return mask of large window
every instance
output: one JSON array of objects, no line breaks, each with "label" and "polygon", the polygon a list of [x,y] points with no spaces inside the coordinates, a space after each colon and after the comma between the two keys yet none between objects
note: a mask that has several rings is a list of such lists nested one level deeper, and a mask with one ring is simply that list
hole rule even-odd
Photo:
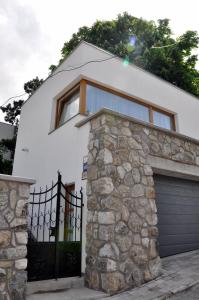
[{"label": "large window", "polygon": [[68,92],[62,98],[58,99],[57,103],[56,118],[56,128],[60,126],[79,113],[86,113],[91,114],[96,112],[103,108],[106,108],[137,119],[154,125],[163,128],[170,130],[175,130],[175,125],[174,114],[166,111],[160,108],[155,105],[154,106],[149,104],[143,100],[135,99],[134,98],[110,89],[91,82],[86,80],[81,80],[79,84]]},{"label": "large window", "polygon": [[135,102],[133,102],[124,98],[95,87],[90,85],[87,85],[86,90],[86,110],[88,113],[92,113],[96,112],[102,108],[107,108],[117,112],[119,112],[125,115],[131,116],[143,121],[149,122],[149,111],[148,107],[142,105]]},{"label": "large window", "polygon": [[129,116],[136,118],[139,120],[154,124],[156,126],[170,130],[174,130],[174,116],[166,112],[158,111],[150,105],[146,104],[139,103],[132,98],[132,101],[124,97],[111,92],[106,91],[102,88],[101,88],[88,84],[86,86],[86,111],[89,113],[94,113],[103,108],[107,108],[112,110],[123,114]]}]

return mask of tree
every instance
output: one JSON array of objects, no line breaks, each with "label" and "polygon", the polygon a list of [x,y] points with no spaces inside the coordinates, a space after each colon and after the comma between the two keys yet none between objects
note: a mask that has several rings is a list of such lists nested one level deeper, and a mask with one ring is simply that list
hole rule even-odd
[{"label": "tree", "polygon": [[[7,104],[7,106],[3,107],[1,107],[2,112],[6,114],[4,118],[5,121],[16,127],[15,128],[14,135],[12,139],[2,139],[0,142],[0,173],[11,174],[12,172],[12,168],[15,150],[16,144],[16,140],[19,122],[19,118],[21,111],[22,106],[24,102],[24,100],[19,100],[17,101],[13,101],[12,105],[11,103]],[[6,159],[4,159],[4,155],[2,154],[9,152],[10,154],[10,160]]]},{"label": "tree", "polygon": [[24,102],[24,100],[20,100],[16,101],[12,101],[14,102],[11,104],[10,103],[5,106],[6,107],[1,107],[2,112],[6,114],[4,118],[4,120],[12,125],[16,126],[18,127],[20,112],[21,114],[21,109]]},{"label": "tree", "polygon": [[38,88],[43,82],[43,79],[40,79],[37,77],[29,81],[24,84],[24,89],[27,94],[29,94],[30,97]]},{"label": "tree", "polygon": [[[168,19],[158,20],[157,24],[152,21],[148,21],[134,17],[127,13],[119,14],[115,20],[109,21],[97,21],[90,27],[81,27],[78,32],[73,34],[71,39],[65,43],[61,51],[61,62],[71,53],[81,40],[84,40],[100,47],[116,55],[129,61],[146,70],[197,96],[199,96],[199,72],[196,68],[197,56],[192,54],[193,50],[198,47],[199,39],[197,32],[193,31],[188,31],[176,39],[172,36],[172,32],[170,28]],[[56,68],[53,64],[51,71]]]},{"label": "tree", "polygon": [[[12,172],[12,169],[15,150],[16,145],[16,141],[20,115],[22,106],[24,102],[24,100],[18,100],[8,104],[5,107],[1,106],[0,108],[5,115],[4,120],[15,127],[15,131],[14,136],[12,139],[4,139],[0,141],[0,173],[5,174],[9,174],[9,176]],[[43,82],[43,79],[40,79],[37,77],[32,80],[31,80],[24,84],[24,88],[25,92],[29,94],[30,97]],[[4,159],[4,155],[8,150],[10,154],[10,160],[6,159]]]}]

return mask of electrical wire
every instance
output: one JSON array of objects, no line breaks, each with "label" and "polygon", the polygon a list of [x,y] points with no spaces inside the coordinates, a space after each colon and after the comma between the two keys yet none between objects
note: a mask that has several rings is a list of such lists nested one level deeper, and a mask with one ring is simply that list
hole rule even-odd
[{"label": "electrical wire", "polygon": [[72,67],[68,69],[64,69],[54,73],[54,74],[49,75],[47,79],[50,78],[51,78],[63,72],[67,72],[75,70],[87,65],[91,63],[98,63],[107,61],[112,59],[118,56],[115,55],[113,56],[112,56],[108,58],[100,60],[92,60],[87,62],[75,67]]},{"label": "electrical wire", "polygon": [[[91,63],[98,63],[107,61],[112,59],[116,57],[116,55],[112,56],[108,58],[100,60],[92,60],[75,67],[72,67],[68,69],[64,69],[57,72],[48,76],[47,79],[50,78],[51,78],[63,72],[67,72],[75,70],[87,65]],[[20,95],[19,95],[8,98],[0,107],[1,108],[6,104],[12,99],[24,96],[25,95],[27,94],[25,93]]]},{"label": "electrical wire", "polygon": [[164,48],[171,47],[177,44],[178,43],[180,42],[175,42],[175,43],[163,46],[153,46],[150,48],[155,49],[159,49]]},{"label": "electrical wire", "polygon": [[5,105],[12,99],[13,99],[24,96],[25,95],[27,94],[25,93],[18,95],[8,98],[0,107],[1,108]]}]

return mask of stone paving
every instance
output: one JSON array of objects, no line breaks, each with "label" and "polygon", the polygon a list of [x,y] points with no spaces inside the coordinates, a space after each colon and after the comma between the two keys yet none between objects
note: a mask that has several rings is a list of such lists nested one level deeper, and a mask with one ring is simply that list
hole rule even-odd
[{"label": "stone paving", "polygon": [[199,299],[199,285],[198,285],[182,293],[176,295],[170,298],[170,300],[197,300]]},{"label": "stone paving", "polygon": [[[172,300],[182,299],[193,299],[188,297],[186,293],[183,293],[181,299],[181,292],[186,290],[199,284],[199,250],[169,257],[163,259],[162,274],[159,278],[148,283],[139,288],[136,288],[123,293],[118,294],[108,298],[111,300],[162,300],[167,299],[171,297]],[[197,289],[192,291],[192,295],[198,291]],[[180,293],[180,294],[173,297],[176,293]],[[195,299],[199,299],[199,293],[197,298],[192,298]],[[102,298],[101,300],[108,299],[106,298]],[[188,292],[191,295],[191,291]]]}]

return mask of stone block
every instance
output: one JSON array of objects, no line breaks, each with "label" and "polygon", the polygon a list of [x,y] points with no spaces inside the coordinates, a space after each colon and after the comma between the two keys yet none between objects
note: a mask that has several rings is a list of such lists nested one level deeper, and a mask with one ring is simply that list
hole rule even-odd
[{"label": "stone block", "polygon": [[116,233],[120,234],[124,234],[124,235],[128,234],[129,230],[127,224],[122,221],[120,221],[116,224],[115,231]]},{"label": "stone block", "polygon": [[9,227],[8,224],[5,219],[3,214],[0,213],[0,228],[3,229],[7,229]]},{"label": "stone block", "polygon": [[18,244],[26,245],[28,240],[28,236],[27,232],[21,231],[23,232],[17,232],[15,233],[17,245]]},{"label": "stone block", "polygon": [[11,268],[12,264],[12,261],[8,260],[0,260],[0,268],[4,268],[2,269],[7,268]]},{"label": "stone block", "polygon": [[117,244],[111,243],[106,243],[99,251],[99,257],[104,257],[113,259],[117,259],[119,255],[119,250],[117,246],[115,245]]},{"label": "stone block", "polygon": [[4,260],[5,259],[16,259],[26,257],[27,253],[27,251],[26,246],[18,246],[16,247],[10,248],[0,249],[0,259]]},{"label": "stone block", "polygon": [[120,179],[124,179],[125,173],[126,175],[126,170],[123,168],[125,167],[119,166],[118,165],[117,170],[118,174]]},{"label": "stone block", "polygon": [[146,215],[146,220],[149,225],[153,226],[157,224],[157,214],[153,213],[149,214]]},{"label": "stone block", "polygon": [[132,189],[132,196],[135,197],[139,197],[144,196],[144,189],[143,185],[139,184],[135,184]]},{"label": "stone block", "polygon": [[15,268],[18,270],[25,270],[27,267],[27,259],[23,258],[23,259],[16,260],[15,263]]},{"label": "stone block", "polygon": [[[0,181],[0,192],[3,193],[1,192],[7,193],[9,190],[8,185],[6,184],[7,183],[1,180]],[[1,195],[3,194],[0,194],[0,198],[1,200]]]},{"label": "stone block", "polygon": [[158,258],[149,261],[149,269],[152,276],[152,279],[157,277],[160,273],[161,269],[161,261],[159,257],[156,257]]},{"label": "stone block", "polygon": [[121,252],[125,252],[129,250],[132,244],[132,239],[130,235],[118,235],[118,233],[115,237],[115,241],[117,245]]},{"label": "stone block", "polygon": [[116,261],[109,258],[100,258],[102,257],[98,258],[98,271],[100,271],[104,273],[105,272],[113,272],[117,270],[117,263]]},{"label": "stone block", "polygon": [[124,178],[124,184],[127,186],[131,186],[129,187],[133,186],[134,182],[134,178],[132,174],[132,172],[131,174],[130,172],[126,174]]},{"label": "stone block", "polygon": [[124,204],[122,207],[121,213],[121,217],[122,221],[126,222],[127,223],[129,219],[129,214],[130,216],[129,210]]},{"label": "stone block", "polygon": [[0,248],[6,247],[10,245],[11,239],[11,232],[7,230],[1,230],[0,233]]},{"label": "stone block", "polygon": [[153,198],[155,198],[155,189],[152,187],[147,187],[145,190],[146,197],[150,199]]},{"label": "stone block", "polygon": [[130,147],[131,148],[135,150],[141,150],[142,149],[142,145],[136,141],[133,137],[131,137],[128,139],[128,143]]},{"label": "stone block", "polygon": [[100,284],[99,275],[97,271],[93,270],[95,271],[92,271],[90,272],[89,287],[95,289],[97,289],[98,291]]},{"label": "stone block", "polygon": [[101,211],[98,213],[98,220],[99,224],[104,224],[108,225],[116,223],[115,222],[115,216],[113,212],[109,212]]},{"label": "stone block", "polygon": [[136,233],[140,233],[144,222],[142,218],[137,215],[137,214],[133,212],[134,213],[130,213],[132,214],[130,215],[128,224],[129,228],[133,231],[132,232]]},{"label": "stone block", "polygon": [[28,184],[20,184],[19,187],[19,195],[20,197],[28,199],[29,197],[30,188]]},{"label": "stone block", "polygon": [[88,168],[87,175],[87,179],[93,180],[97,179],[97,166],[94,165],[90,165]]},{"label": "stone block", "polygon": [[113,159],[111,151],[105,148],[106,149],[100,151],[103,151],[103,160],[105,165],[108,164],[112,163],[113,161]]},{"label": "stone block", "polygon": [[8,194],[9,193],[5,192],[0,191],[0,212],[4,210],[8,205]]},{"label": "stone block", "polygon": [[146,252],[143,248],[142,246],[137,245],[133,245],[131,248],[130,252],[130,256],[133,261],[138,265],[145,265],[148,261],[148,257]]},{"label": "stone block", "polygon": [[0,268],[0,280],[5,277],[6,277],[6,271],[2,268]]},{"label": "stone block", "polygon": [[146,238],[142,238],[142,245],[146,248],[150,247],[149,246],[149,242],[150,242],[149,238],[145,237]]},{"label": "stone block", "polygon": [[26,206],[27,202],[28,201],[24,200],[21,199],[17,201],[16,209],[15,212],[17,217],[21,217],[26,216]]},{"label": "stone block", "polygon": [[132,166],[131,165],[129,162],[124,162],[122,166],[123,166],[124,169],[128,172],[132,170]]},{"label": "stone block", "polygon": [[149,252],[150,259],[151,257],[152,259],[157,257],[158,256],[157,245],[156,244],[156,240],[151,239],[150,241]]},{"label": "stone block", "polygon": [[114,236],[114,226],[112,225],[100,225],[99,228],[99,239],[105,241],[109,241],[113,240]]},{"label": "stone block", "polygon": [[129,136],[129,138],[132,134],[129,128],[125,127],[122,127],[121,130],[122,135],[127,136]]},{"label": "stone block", "polygon": [[107,177],[101,177],[103,178],[99,178],[99,179],[92,182],[92,188],[94,193],[99,193],[97,194],[105,195],[109,194],[114,190],[114,186],[111,178]]},{"label": "stone block", "polygon": [[10,205],[11,209],[13,209],[14,210],[16,206],[17,200],[17,195],[16,190],[11,190],[10,193]]},{"label": "stone block", "polygon": [[4,217],[7,222],[7,223],[11,223],[11,222],[14,218],[14,211],[12,210],[8,207],[4,210],[3,215],[4,213]]},{"label": "stone block", "polygon": [[27,219],[25,218],[17,218],[13,219],[14,220],[10,223],[10,227],[13,228],[22,227],[27,224]]},{"label": "stone block", "polygon": [[107,273],[101,274],[102,288],[102,290],[106,292],[106,293],[113,294],[124,289],[125,289],[125,280],[124,275],[119,272],[114,272],[112,273]]},{"label": "stone block", "polygon": [[102,197],[101,198],[101,208],[104,210],[110,209],[111,210],[117,211],[121,211],[122,207],[121,199],[119,197],[115,197],[111,195],[110,196]]},{"label": "stone block", "polygon": [[92,119],[91,122],[91,126],[92,130],[95,130],[101,128],[100,118],[94,118],[96,119]]}]

